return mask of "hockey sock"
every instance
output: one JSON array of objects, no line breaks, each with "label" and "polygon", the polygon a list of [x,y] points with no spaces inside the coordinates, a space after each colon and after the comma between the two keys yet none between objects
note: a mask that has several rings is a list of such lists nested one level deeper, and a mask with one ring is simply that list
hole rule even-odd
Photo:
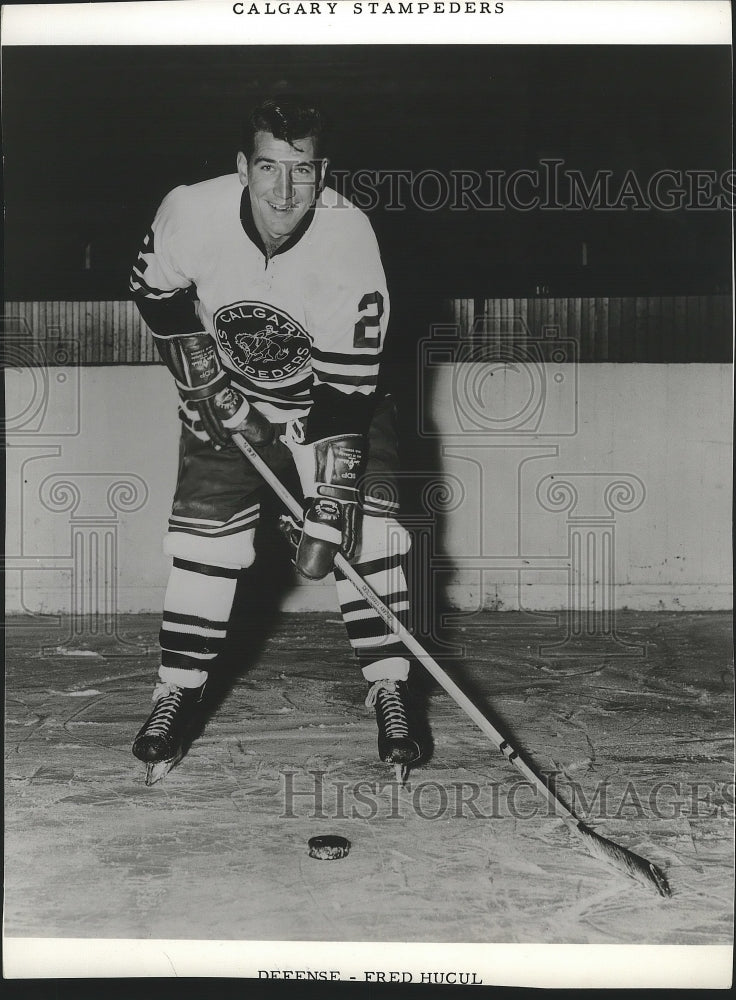
[{"label": "hockey sock", "polygon": [[175,557],[166,592],[160,640],[162,654],[159,675],[161,681],[187,688],[200,687],[207,679],[209,666],[223,649],[237,581],[240,571],[233,567],[214,566],[185,560]]},{"label": "hockey sock", "polygon": [[[335,568],[338,599],[350,642],[360,664],[364,677],[370,682],[381,679],[406,680],[410,668],[402,641],[391,632],[380,617],[339,569]],[[403,557],[399,553],[353,564],[355,568],[382,600],[403,624],[407,624],[409,609],[408,588],[402,564]]]}]

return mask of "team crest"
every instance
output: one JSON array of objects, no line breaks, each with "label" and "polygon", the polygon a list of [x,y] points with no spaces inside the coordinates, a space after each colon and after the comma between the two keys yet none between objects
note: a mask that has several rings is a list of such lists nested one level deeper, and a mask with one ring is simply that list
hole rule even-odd
[{"label": "team crest", "polygon": [[303,328],[285,313],[263,303],[241,302],[220,309],[213,318],[218,344],[235,369],[251,379],[259,381],[282,381],[302,371],[310,360],[310,340]]}]

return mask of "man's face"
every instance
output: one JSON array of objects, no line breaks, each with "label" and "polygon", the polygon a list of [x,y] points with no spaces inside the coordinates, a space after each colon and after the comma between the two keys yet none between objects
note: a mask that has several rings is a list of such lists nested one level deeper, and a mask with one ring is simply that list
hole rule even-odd
[{"label": "man's face", "polygon": [[248,187],[254,220],[257,228],[266,243],[276,247],[285,241],[297,226],[314,202],[323,178],[326,162],[316,160],[314,138],[295,139],[295,146],[275,138],[270,132],[256,132],[252,156],[248,160],[242,152],[238,154],[237,163],[241,183]]}]

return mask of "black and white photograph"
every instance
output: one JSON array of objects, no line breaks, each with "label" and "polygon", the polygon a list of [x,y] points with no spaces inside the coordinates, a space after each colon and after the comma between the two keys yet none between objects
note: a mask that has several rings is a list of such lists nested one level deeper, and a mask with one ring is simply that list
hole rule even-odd
[{"label": "black and white photograph", "polygon": [[5,218],[2,323],[6,455],[4,975],[8,978],[229,977],[316,987],[325,982],[458,988],[469,986],[729,986],[733,947],[734,691],[732,627],[733,209],[731,5],[719,2],[297,2],[8,5],[2,8],[2,118]]}]

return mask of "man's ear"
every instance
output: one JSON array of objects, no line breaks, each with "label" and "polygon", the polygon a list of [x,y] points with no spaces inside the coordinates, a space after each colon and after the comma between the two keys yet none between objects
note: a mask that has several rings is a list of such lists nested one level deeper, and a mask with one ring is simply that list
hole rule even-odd
[{"label": "man's ear", "polygon": [[244,187],[248,187],[248,162],[244,152],[238,152],[236,162],[237,166],[237,170],[241,183]]},{"label": "man's ear", "polygon": [[316,191],[318,197],[324,188],[327,169],[330,161],[326,158],[320,160],[321,165],[320,172]]}]

